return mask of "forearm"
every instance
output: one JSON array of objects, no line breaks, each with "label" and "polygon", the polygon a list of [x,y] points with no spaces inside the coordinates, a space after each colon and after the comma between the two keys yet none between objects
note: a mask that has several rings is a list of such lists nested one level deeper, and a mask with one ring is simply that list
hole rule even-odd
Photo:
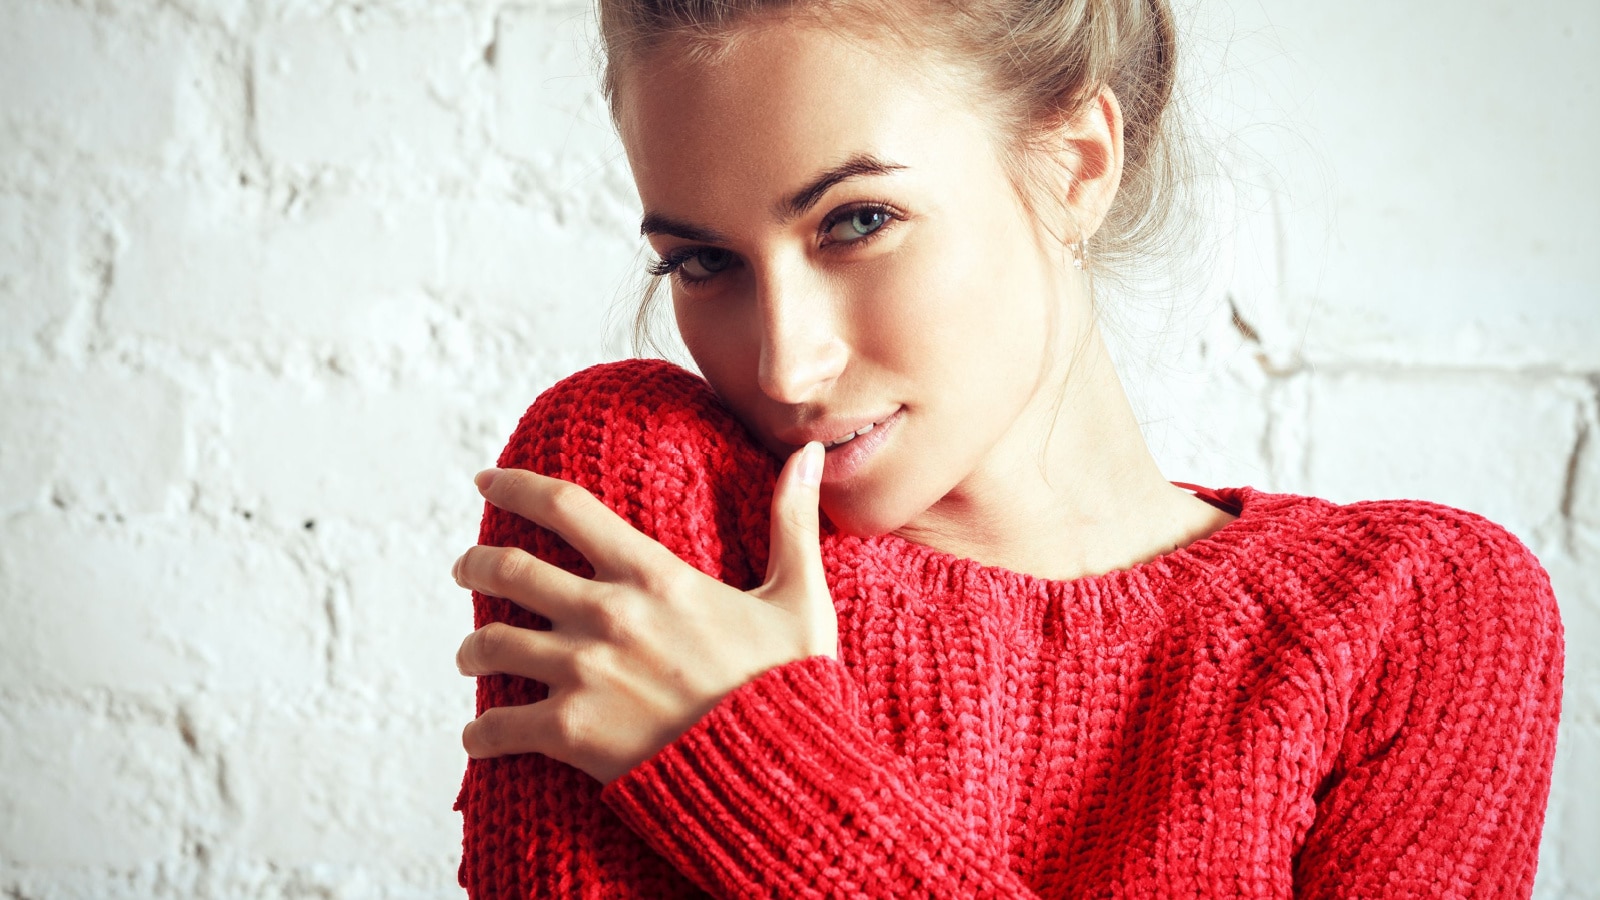
[{"label": "forearm", "polygon": [[955,811],[931,801],[921,789],[908,761],[878,744],[862,724],[859,696],[846,666],[825,657],[812,657],[772,669],[737,691],[665,750],[605,788],[602,798],[662,856],[714,896],[1031,897],[1035,895],[1010,868],[1007,850],[968,825]]}]

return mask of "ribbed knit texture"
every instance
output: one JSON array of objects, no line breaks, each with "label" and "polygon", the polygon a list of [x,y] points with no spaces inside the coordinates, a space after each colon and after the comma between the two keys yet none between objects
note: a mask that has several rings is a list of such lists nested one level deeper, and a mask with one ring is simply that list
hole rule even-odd
[{"label": "ribbed knit texture", "polygon": [[[839,619],[840,660],[817,656],[774,667],[734,691],[674,742],[609,785],[538,753],[469,762],[458,804],[466,827],[460,879],[472,897],[1289,897],[1529,896],[1548,793],[1561,695],[1564,634],[1546,573],[1525,546],[1502,528],[1474,514],[1423,501],[1331,502],[1240,487],[1215,491],[1240,517],[1213,534],[1131,569],[1057,582],[979,564],[889,535],[864,540],[823,529],[823,557]],[[662,361],[633,360],[592,367],[553,386],[530,407],[498,463],[574,480],[695,567],[743,589],[760,584],[766,565],[770,497],[781,462],[760,448],[699,377]],[[587,577],[593,569],[549,531],[488,506],[480,542],[519,547]],[[478,708],[540,701],[546,686],[507,675],[479,678]],[[504,600],[475,595],[476,619],[547,629],[549,623]]]}]

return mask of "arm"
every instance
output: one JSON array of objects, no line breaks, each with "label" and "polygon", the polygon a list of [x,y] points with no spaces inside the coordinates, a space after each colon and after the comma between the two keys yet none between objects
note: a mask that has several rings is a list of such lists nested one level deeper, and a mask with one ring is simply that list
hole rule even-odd
[{"label": "arm", "polygon": [[[743,553],[714,539],[719,535],[683,528],[677,510],[707,503],[744,505],[743,481],[721,481],[715,496],[704,466],[640,453],[646,437],[664,447],[702,453],[708,431],[730,426],[705,408],[707,389],[688,373],[659,364],[631,361],[588,369],[566,378],[540,395],[524,415],[499,458],[499,467],[528,469],[579,483],[636,524],[663,538],[683,559],[734,584],[754,577]],[[549,897],[662,898],[700,895],[693,885],[646,845],[598,799],[602,783],[579,769],[537,752],[469,761],[456,807],[463,814],[464,836],[460,881],[472,897]],[[587,578],[594,572],[584,557],[550,531],[486,503],[480,531],[480,544],[522,548],[540,559]],[[477,678],[477,709],[518,706],[547,699],[548,687],[539,681],[504,674]],[[552,623],[506,599],[473,592],[476,627],[499,621],[522,628],[549,630]],[[757,466],[771,461],[752,457],[739,464]]]},{"label": "arm", "polygon": [[602,799],[656,850],[713,895],[724,897],[1032,897],[1036,896],[1009,868],[1007,849],[968,826],[957,812],[925,800],[910,762],[877,743],[863,725],[865,710],[846,666],[821,656],[775,667],[734,692],[678,740],[604,788]]},{"label": "arm", "polygon": [[[759,832],[790,855],[723,859],[735,880],[707,877],[706,860],[690,858],[655,840],[660,834],[715,830],[719,811],[708,807],[659,810],[666,817],[644,822],[637,805],[623,819],[595,798],[595,780],[538,754],[524,754],[470,767],[460,803],[468,827],[462,882],[483,891],[567,890],[606,877],[637,892],[641,866],[655,876],[674,867],[716,894],[787,893],[918,890],[924,893],[1029,895],[1006,868],[1006,850],[972,836],[952,812],[920,801],[915,777],[903,760],[874,745],[845,667],[824,656],[773,667],[724,698],[690,730],[716,734],[713,724],[730,718],[771,738],[805,736],[775,761],[762,737],[745,760],[730,754],[722,772],[702,787],[754,799],[765,788],[760,776],[816,775],[818,741],[850,767],[872,768],[854,790],[870,792],[857,797],[811,798],[818,803],[852,802],[860,808],[829,810],[840,818],[832,836],[813,818],[804,835],[769,824]],[[524,467],[577,482],[683,560],[733,586],[752,585],[765,561],[766,518],[776,466],[715,402],[704,382],[684,374],[651,373],[634,362],[563,382],[536,402],[501,461],[502,468]],[[482,543],[523,547],[544,560],[581,576],[593,574],[581,556],[531,523],[492,509],[486,515]],[[538,683],[495,676],[480,680],[480,707],[531,703],[545,695]],[[546,624],[506,602],[478,595],[479,623],[501,621],[527,628]],[[806,863],[827,856],[827,845],[807,851],[805,844],[843,840],[848,866],[862,874],[818,872]],[[653,379],[644,403],[629,378]],[[652,763],[688,746],[682,736]],[[640,835],[666,857],[641,853]],[[818,717],[827,720],[832,732],[816,731]],[[837,780],[840,764],[823,762]],[[508,836],[500,822],[517,826]]]},{"label": "arm", "polygon": [[1549,788],[1561,697],[1563,630],[1547,575],[1532,554],[1514,536],[1480,518],[1434,506],[1423,541],[1432,562],[1420,564],[1410,594],[1401,596],[1373,663],[1352,698],[1347,729],[1330,772],[1317,791],[1317,815],[1295,864],[1296,895],[1305,897],[1454,896],[1529,896]]}]

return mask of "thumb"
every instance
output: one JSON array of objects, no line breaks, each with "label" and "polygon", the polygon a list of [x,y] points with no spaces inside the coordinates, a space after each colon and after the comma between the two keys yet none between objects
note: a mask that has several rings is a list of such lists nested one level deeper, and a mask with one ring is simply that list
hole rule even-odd
[{"label": "thumb", "polygon": [[819,442],[811,441],[793,454],[780,473],[773,497],[769,555],[766,578],[761,590],[762,598],[778,601],[793,609],[797,594],[826,593],[825,575],[821,558],[819,528],[819,490],[825,451]]},{"label": "thumb", "polygon": [[812,441],[792,455],[780,474],[773,498],[769,557],[765,583],[753,593],[762,599],[797,615],[802,632],[801,639],[806,653],[838,658],[838,617],[828,587],[821,556],[819,525],[819,492],[825,452],[821,443]]}]

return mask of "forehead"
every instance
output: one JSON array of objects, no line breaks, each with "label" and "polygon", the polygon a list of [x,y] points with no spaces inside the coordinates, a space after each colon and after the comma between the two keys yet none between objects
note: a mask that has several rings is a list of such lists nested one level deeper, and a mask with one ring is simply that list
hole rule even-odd
[{"label": "forehead", "polygon": [[947,102],[962,92],[933,90],[928,79],[941,77],[926,60],[913,62],[900,45],[784,19],[743,27],[736,41],[713,59],[692,59],[669,44],[631,63],[619,76],[616,101],[621,138],[646,208],[682,208],[684,198],[707,195],[714,180],[719,193],[759,190],[763,201],[820,168],[862,152],[916,167],[950,151],[980,123],[968,104]]}]

